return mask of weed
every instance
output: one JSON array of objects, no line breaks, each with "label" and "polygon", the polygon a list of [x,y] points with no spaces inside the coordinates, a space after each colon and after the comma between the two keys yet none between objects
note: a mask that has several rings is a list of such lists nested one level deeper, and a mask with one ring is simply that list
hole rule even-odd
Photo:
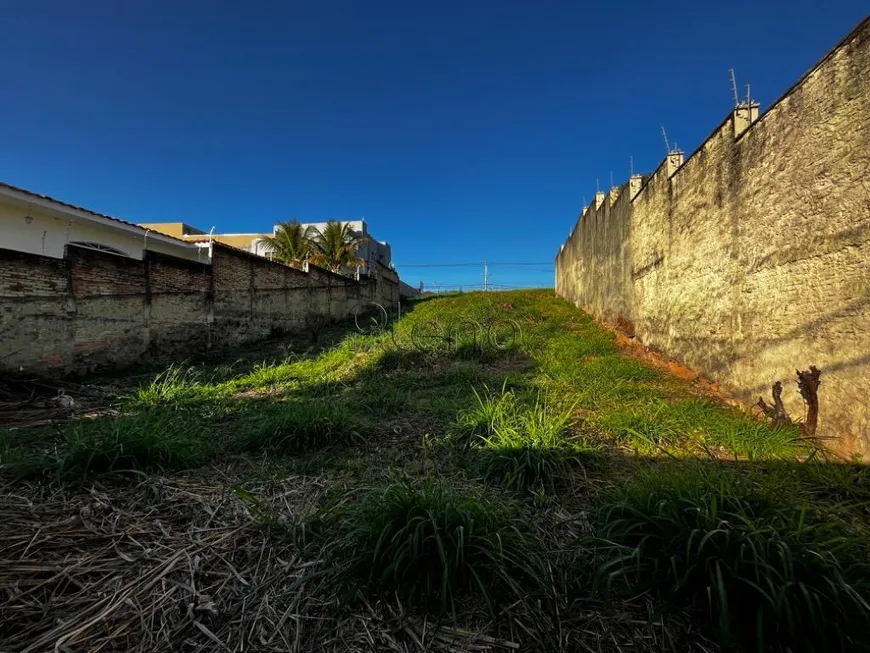
[{"label": "weed", "polygon": [[733,409],[719,405],[709,400],[690,399],[685,401],[655,401],[623,409],[614,409],[604,413],[600,421],[601,426],[612,433],[622,442],[643,453],[658,453],[682,449],[697,453],[702,449],[725,451],[754,460],[794,455],[808,446],[800,442],[798,428],[791,426],[774,426]]},{"label": "weed", "polygon": [[17,466],[22,475],[53,474],[63,479],[83,478],[104,474],[126,474],[159,469],[163,470],[185,468],[201,464],[210,452],[205,430],[200,423],[186,415],[166,408],[155,408],[137,415],[106,419],[79,421],[65,426],[47,439],[42,448],[18,459]]},{"label": "weed", "polygon": [[296,453],[314,450],[340,443],[348,443],[361,440],[370,432],[370,426],[340,404],[317,401],[298,400],[271,405],[261,410],[252,409],[242,415],[240,425],[242,448],[248,451],[265,450],[276,453]]},{"label": "weed", "polygon": [[543,400],[540,392],[531,399],[503,388],[499,395],[486,389],[483,394],[474,391],[477,403],[473,408],[460,412],[450,431],[450,440],[462,449],[474,449],[478,470],[486,479],[496,481],[512,489],[525,489],[540,486],[552,487],[569,478],[572,467],[581,466],[581,458],[593,451],[590,445],[572,433],[571,425],[575,404],[559,409]]},{"label": "weed", "polygon": [[472,387],[477,403],[472,407],[459,413],[451,429],[450,435],[452,441],[464,449],[481,445],[488,439],[495,435],[497,430],[510,422],[516,410],[516,398],[513,392],[504,390],[498,394],[494,394],[487,387],[482,394]]},{"label": "weed", "polygon": [[605,560],[599,571],[599,580],[606,589],[620,586],[632,592],[648,588],[674,604],[687,606],[705,615],[725,649],[736,644],[747,650],[832,651],[866,650],[870,628],[870,614],[866,535],[849,530],[841,523],[777,497],[769,496],[745,479],[729,472],[685,468],[646,475],[601,509],[599,530]]},{"label": "weed", "polygon": [[615,435],[618,442],[632,446],[635,451],[656,454],[675,446],[684,440],[680,432],[674,428],[674,424],[662,418],[662,414],[665,404],[660,403],[656,405],[620,411],[615,411],[605,414],[601,420],[601,425]]},{"label": "weed", "polygon": [[544,582],[541,552],[531,536],[526,522],[505,506],[495,504],[479,496],[455,492],[438,483],[431,481],[417,487],[403,481],[373,492],[349,508],[346,515],[347,530],[334,550],[339,557],[348,561],[348,580],[366,590],[396,592],[413,604],[444,613],[454,613],[456,599],[466,594],[475,594],[485,601],[494,617],[500,606],[523,598],[529,590],[540,589]]},{"label": "weed", "polygon": [[485,441],[479,452],[478,468],[485,478],[498,481],[507,487],[518,490],[536,487],[552,488],[569,480],[571,476],[571,469],[581,467],[584,458],[588,460],[593,451],[586,442],[571,433],[571,423],[574,405],[560,411],[543,402],[537,400],[532,406],[521,406],[507,423],[498,424],[496,429]]},{"label": "weed", "polygon": [[684,431],[697,433],[699,440],[753,460],[767,459],[782,456],[792,457],[803,450],[809,450],[808,444],[800,442],[800,434],[797,426],[772,425],[765,421],[731,408],[721,406],[709,400],[692,399],[684,402],[673,402],[668,406],[669,418]]},{"label": "weed", "polygon": [[147,409],[155,406],[172,404],[178,406],[213,395],[213,388],[203,380],[201,372],[195,367],[179,364],[172,365],[156,376],[148,384],[140,386],[134,393],[120,397],[123,403],[133,409]]}]

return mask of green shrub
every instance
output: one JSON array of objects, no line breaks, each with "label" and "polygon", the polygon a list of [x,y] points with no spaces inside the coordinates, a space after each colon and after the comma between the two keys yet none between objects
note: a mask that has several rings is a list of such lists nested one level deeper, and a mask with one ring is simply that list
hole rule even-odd
[{"label": "green shrub", "polygon": [[633,593],[646,589],[679,606],[685,606],[704,614],[726,650],[735,644],[747,650],[830,651],[868,650],[870,627],[868,548],[864,537],[849,530],[842,523],[793,505],[784,497],[766,496],[743,479],[728,473],[706,473],[691,469],[643,477],[600,511],[599,532],[605,558],[598,575],[601,586],[612,589],[619,587]]},{"label": "green shrub", "polygon": [[397,593],[412,604],[444,613],[455,611],[455,599],[472,593],[483,599],[495,616],[499,607],[524,597],[528,591],[541,587],[544,579],[541,554],[530,533],[527,524],[508,509],[477,496],[457,493],[435,482],[428,482],[418,487],[405,483],[397,483],[373,492],[347,510],[346,533],[335,550],[338,556],[349,563],[346,567],[350,584],[368,591]]},{"label": "green shrub", "polygon": [[269,451],[277,453],[297,453],[318,449],[335,444],[352,442],[362,440],[370,431],[370,427],[341,404],[312,400],[300,400],[281,403],[264,408],[255,407],[247,411],[240,424],[242,449],[249,451]]}]

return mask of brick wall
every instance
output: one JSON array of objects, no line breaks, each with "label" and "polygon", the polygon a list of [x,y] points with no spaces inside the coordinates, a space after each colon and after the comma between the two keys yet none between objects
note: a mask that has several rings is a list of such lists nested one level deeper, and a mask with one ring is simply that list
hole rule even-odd
[{"label": "brick wall", "polygon": [[359,307],[373,300],[392,310],[398,300],[398,278],[393,271],[382,267],[373,278],[357,281],[313,267],[309,273],[272,262],[240,250],[215,244],[211,264],[202,264],[152,252],[141,261],[69,245],[63,260],[0,249],[0,370],[27,369],[45,373],[79,373],[148,360],[183,357],[191,353],[252,342],[281,333],[301,330],[312,316],[336,320],[347,318]]},{"label": "brick wall", "polygon": [[742,135],[736,137],[730,115],[672,177],[662,164],[633,200],[624,186],[616,199],[589,208],[556,258],[558,292],[604,320],[632,323],[638,339],[714,379],[750,404],[777,380],[787,383],[786,404],[793,414],[802,415],[803,404],[795,388],[795,370],[815,365],[822,369],[820,430],[843,452],[870,455],[870,255],[870,19],[866,20]]}]

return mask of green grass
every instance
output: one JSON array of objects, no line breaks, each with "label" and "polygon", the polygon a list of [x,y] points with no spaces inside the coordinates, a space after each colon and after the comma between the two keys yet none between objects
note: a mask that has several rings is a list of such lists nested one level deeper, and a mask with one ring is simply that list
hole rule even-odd
[{"label": "green grass", "polygon": [[[396,483],[372,492],[346,510],[342,533],[332,550],[336,558],[328,564],[344,565],[345,580],[365,592],[376,594],[396,593],[413,605],[443,614],[455,612],[456,600],[471,594],[483,600],[494,617],[500,607],[524,599],[529,592],[540,591],[546,583],[541,549],[534,539],[526,521],[508,507],[468,492],[455,490],[431,480],[421,484]],[[323,533],[322,524],[318,523],[316,532]]]},{"label": "green grass", "polygon": [[7,448],[7,461],[15,466],[19,474],[25,476],[42,476],[67,480],[86,479],[102,475],[125,475],[147,471],[181,469],[195,466],[205,461],[211,446],[204,426],[189,414],[180,414],[178,410],[163,407],[147,410],[139,414],[111,419],[77,421],[58,429],[47,429],[31,434],[30,447],[22,447],[22,432],[10,432],[0,439],[7,441],[17,440],[17,448]]},{"label": "green grass", "polygon": [[657,399],[648,403],[604,413],[599,422],[602,427],[614,435],[617,441],[641,453],[652,454],[665,452],[678,453],[684,451],[692,454],[705,451],[717,455],[724,452],[754,460],[761,460],[809,452],[807,444],[802,442],[797,426],[774,426],[733,409],[721,406],[709,400],[690,399],[686,400],[672,399],[668,401]]},{"label": "green grass", "polygon": [[[565,630],[586,628],[588,614],[619,610],[625,594],[651,596],[655,611],[688,612],[714,636],[749,650],[860,650],[866,641],[867,530],[870,525],[870,473],[862,466],[835,464],[791,428],[774,427],[620,351],[613,334],[548,291],[460,294],[420,301],[386,332],[336,334],[325,343],[289,350],[284,343],[222,361],[173,365],[149,378],[138,376],[107,407],[116,413],[35,429],[0,429],[0,471],[79,486],[119,474],[134,478],[210,466],[218,469],[231,487],[257,488],[235,494],[253,517],[327,580],[312,601],[332,606],[336,591],[349,588],[388,603],[396,595],[414,611],[476,619],[473,606],[487,607],[485,621],[523,598],[511,615],[524,625],[502,635],[509,639],[521,632],[557,651]],[[301,514],[257,499],[262,488],[304,487],[324,488],[324,506],[312,513],[307,499]],[[561,615],[561,623],[550,622],[556,640],[520,629],[543,628],[542,613]],[[423,352],[413,341],[422,334],[434,346]]]},{"label": "green grass", "polygon": [[810,506],[800,505],[790,496],[774,496],[753,484],[751,480],[721,468],[690,467],[643,475],[600,509],[598,535],[603,544],[599,579],[604,590],[620,589],[630,594],[646,590],[675,605],[687,607],[704,616],[725,649],[737,644],[742,650],[841,651],[867,650],[870,627],[870,550],[866,531],[855,530]]},{"label": "green grass", "polygon": [[205,379],[201,370],[194,366],[180,365],[171,365],[164,371],[159,373],[149,382],[140,386],[133,393],[119,397],[123,406],[133,410],[144,410],[161,405],[178,407],[213,397],[218,394],[218,389],[215,384]]},{"label": "green grass", "polygon": [[253,452],[264,451],[280,454],[292,454],[316,450],[339,444],[350,444],[363,441],[371,431],[371,426],[342,405],[331,402],[308,400],[297,400],[260,407],[256,405],[240,414],[236,428],[239,434],[238,439],[241,450]]},{"label": "green grass", "polygon": [[482,393],[474,391],[477,402],[474,407],[460,412],[450,431],[450,441],[461,450],[471,450],[479,472],[484,479],[497,482],[513,490],[525,490],[539,487],[549,489],[571,480],[572,469],[581,468],[593,459],[594,447],[585,439],[575,432],[573,413],[575,405],[558,407],[544,400],[541,394],[519,395],[503,386],[502,393],[493,393],[487,389]]}]

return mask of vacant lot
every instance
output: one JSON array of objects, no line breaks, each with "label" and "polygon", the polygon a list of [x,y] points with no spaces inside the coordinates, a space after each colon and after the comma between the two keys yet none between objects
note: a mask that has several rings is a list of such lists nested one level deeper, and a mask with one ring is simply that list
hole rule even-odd
[{"label": "vacant lot", "polygon": [[85,409],[61,425],[0,430],[0,651],[688,651],[741,650],[870,651],[869,478],[863,467],[835,463],[794,428],[775,428],[706,395],[703,387],[653,368],[620,351],[613,336],[572,306],[544,291],[458,295],[420,301],[399,320],[375,319],[324,332],[305,344],[272,343],[260,351],[119,378],[93,379]]}]

